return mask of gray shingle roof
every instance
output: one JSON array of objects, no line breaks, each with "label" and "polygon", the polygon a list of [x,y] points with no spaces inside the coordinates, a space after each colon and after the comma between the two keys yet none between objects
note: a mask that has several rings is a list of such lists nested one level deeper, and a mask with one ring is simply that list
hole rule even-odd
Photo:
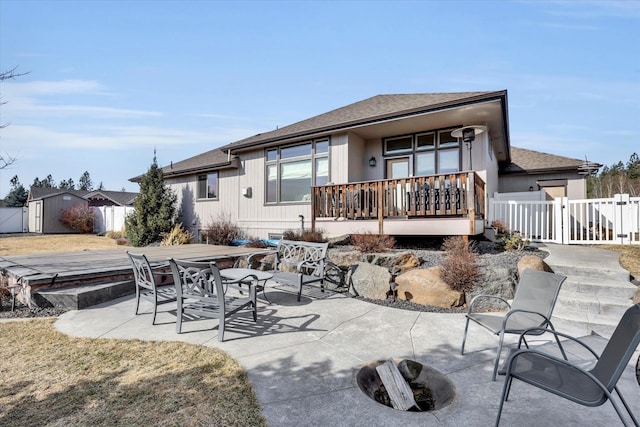
[{"label": "gray shingle roof", "polygon": [[[218,148],[177,162],[173,162],[169,165],[162,167],[162,171],[165,178],[175,176],[198,172],[203,172],[231,167],[237,167],[235,159],[229,160],[227,153]],[[143,175],[140,175],[129,179],[129,181],[135,182],[139,182]]]},{"label": "gray shingle roof", "polygon": [[521,174],[544,171],[547,170],[551,171],[566,170],[577,170],[580,165],[585,161],[551,154],[528,149],[513,147],[512,145],[511,150],[511,163],[501,170],[501,174]]},{"label": "gray shingle roof", "polygon": [[397,118],[408,115],[437,110],[443,108],[486,100],[507,95],[505,91],[490,92],[429,93],[419,94],[400,94],[378,95],[331,111],[269,132],[259,134],[221,147],[222,151],[229,149],[233,151],[287,138],[302,136],[318,132],[336,130],[356,125],[371,123],[392,118]]},{"label": "gray shingle roof", "polygon": [[51,188],[31,187],[28,200],[38,200],[54,196],[65,193],[73,195],[81,198],[88,199],[96,195],[102,195],[120,206],[124,206],[131,205],[138,193],[132,192],[97,190],[92,191]]}]

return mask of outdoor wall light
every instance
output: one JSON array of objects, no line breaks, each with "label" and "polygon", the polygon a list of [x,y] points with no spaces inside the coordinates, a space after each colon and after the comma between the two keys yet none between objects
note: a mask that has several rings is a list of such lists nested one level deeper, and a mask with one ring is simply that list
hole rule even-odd
[{"label": "outdoor wall light", "polygon": [[369,164],[371,167],[375,167],[377,162],[376,163],[376,158],[372,156],[369,160]]},{"label": "outdoor wall light", "polygon": [[534,191],[534,187],[532,186],[530,186],[529,189],[529,191]]}]

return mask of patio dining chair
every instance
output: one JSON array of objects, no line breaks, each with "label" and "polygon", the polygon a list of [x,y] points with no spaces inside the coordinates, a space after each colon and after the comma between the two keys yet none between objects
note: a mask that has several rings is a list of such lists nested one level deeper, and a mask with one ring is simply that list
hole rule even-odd
[{"label": "patio dining chair", "polygon": [[153,310],[152,325],[154,325],[156,317],[158,305],[175,302],[176,298],[175,287],[170,284],[162,286],[162,278],[170,274],[165,271],[153,270],[147,258],[144,254],[133,254],[128,251],[126,252],[130,259],[132,264],[134,274],[136,291],[136,307],[135,314],[137,315],[139,311],[140,299],[143,298],[153,302]]},{"label": "patio dining chair", "polygon": [[587,370],[567,360],[535,349],[519,349],[508,360],[504,385],[495,425],[499,425],[504,402],[508,399],[513,379],[517,379],[533,386],[584,406],[593,407],[599,406],[610,400],[623,425],[629,425],[622,412],[612,395],[615,391],[635,426],[640,426],[638,421],[617,387],[618,381],[640,342],[640,304],[635,304],[626,310],[600,356],[595,353],[593,349],[579,339],[555,331],[538,328],[523,332],[518,348],[522,344],[525,334],[532,333],[548,332],[575,342],[587,349],[597,360],[592,369]]},{"label": "patio dining chair", "polygon": [[[470,302],[466,316],[466,322],[460,354],[464,354],[465,344],[470,320],[500,337],[493,369],[492,380],[496,380],[505,334],[519,334],[528,329],[537,327],[554,329],[550,319],[562,284],[567,276],[525,268],[520,278],[513,300],[511,304],[504,298],[494,295],[477,295]],[[474,312],[480,302],[487,299],[496,299],[504,303],[508,310],[505,315],[497,315],[493,313],[480,313]]]},{"label": "patio dining chair", "polygon": [[[182,331],[182,324],[184,315],[193,315],[206,318],[215,318],[219,319],[218,334],[218,340],[223,341],[227,318],[245,309],[251,310],[254,322],[257,322],[257,293],[255,281],[251,282],[244,279],[236,281],[228,280],[223,281],[218,268],[214,262],[198,262],[170,259],[169,262],[173,275],[177,299],[177,312],[176,331],[179,335]],[[242,288],[239,284],[246,284],[249,288]]]}]

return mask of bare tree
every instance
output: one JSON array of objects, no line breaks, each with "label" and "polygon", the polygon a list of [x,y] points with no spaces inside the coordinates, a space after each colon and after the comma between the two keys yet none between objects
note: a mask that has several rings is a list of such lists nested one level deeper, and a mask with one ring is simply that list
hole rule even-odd
[{"label": "bare tree", "polygon": [[[18,73],[17,70],[18,66],[17,66],[7,71],[0,72],[0,82],[6,80],[11,79],[28,74],[29,73]],[[4,169],[14,163],[16,159],[8,154],[4,154],[0,153],[0,169]],[[8,124],[4,124],[0,123],[0,129],[1,129],[9,125]],[[0,97],[0,106],[6,104],[6,101],[3,101]]]}]

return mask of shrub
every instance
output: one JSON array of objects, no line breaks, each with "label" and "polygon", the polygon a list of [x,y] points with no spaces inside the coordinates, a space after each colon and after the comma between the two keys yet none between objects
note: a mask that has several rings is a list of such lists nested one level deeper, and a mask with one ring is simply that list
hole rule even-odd
[{"label": "shrub", "polygon": [[473,287],[475,280],[479,273],[479,268],[477,264],[477,259],[474,246],[465,241],[459,236],[454,236],[446,239],[443,243],[444,259],[442,263],[442,279],[454,290],[462,292],[470,291]]},{"label": "shrub", "polygon": [[495,229],[495,235],[499,245],[506,251],[522,251],[529,242],[519,231],[511,231],[502,221],[496,220],[491,223],[491,227]]},{"label": "shrub", "polygon": [[183,224],[179,223],[174,226],[170,232],[166,233],[162,233],[162,240],[160,244],[162,246],[170,246],[187,244],[191,241],[193,237],[192,233],[187,230],[183,228]]},{"label": "shrub", "polygon": [[368,232],[351,235],[351,243],[359,250],[364,253],[371,253],[369,252],[377,253],[384,252],[390,249],[393,249],[395,245],[395,240],[392,236]]},{"label": "shrub", "polygon": [[126,217],[127,236],[132,246],[138,247],[145,246],[160,241],[163,233],[169,233],[176,223],[177,207],[177,196],[169,187],[164,185],[164,176],[162,170],[158,165],[154,154],[153,162],[147,172],[140,180],[140,191],[134,201],[135,211]]},{"label": "shrub", "polygon": [[300,241],[322,243],[328,241],[323,237],[323,233],[320,231],[302,230],[304,231],[294,231],[289,229],[283,232],[282,238],[286,240]]},{"label": "shrub", "polygon": [[61,211],[60,220],[65,226],[75,231],[78,231],[84,233],[92,233],[94,224],[95,212],[90,207],[82,205],[77,205],[69,209]]},{"label": "shrub", "polygon": [[124,227],[119,231],[111,230],[106,233],[105,237],[116,240],[126,238],[126,230]]},{"label": "shrub", "polygon": [[245,233],[237,224],[233,222],[228,214],[220,213],[216,219],[211,219],[210,223],[207,224],[201,233],[202,239],[209,244],[220,245],[231,245],[232,241],[235,240],[244,238]]}]

